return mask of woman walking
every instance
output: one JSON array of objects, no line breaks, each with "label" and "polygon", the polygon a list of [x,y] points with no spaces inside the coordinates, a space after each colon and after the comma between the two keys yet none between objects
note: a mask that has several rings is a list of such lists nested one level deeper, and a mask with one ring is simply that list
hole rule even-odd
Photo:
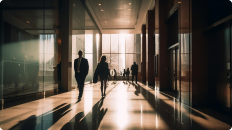
[{"label": "woman walking", "polygon": [[[111,79],[111,77],[109,72],[108,63],[104,61],[106,61],[106,56],[102,56],[100,62],[99,64],[98,62],[97,69],[98,67],[100,71],[100,75],[99,75],[101,82],[101,91],[102,97],[103,97],[107,96],[105,94],[107,83],[106,85],[107,81],[109,75]],[[104,85],[104,90],[103,88]]]}]

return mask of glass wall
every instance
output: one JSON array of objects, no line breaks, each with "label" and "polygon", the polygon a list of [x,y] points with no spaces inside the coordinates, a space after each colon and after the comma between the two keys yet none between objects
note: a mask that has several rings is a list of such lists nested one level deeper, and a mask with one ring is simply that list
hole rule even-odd
[{"label": "glass wall", "polygon": [[3,13],[4,15],[3,21],[4,25],[3,34],[4,39],[3,44],[1,44],[2,49],[1,53],[2,61],[1,60],[2,65],[1,69],[3,80],[2,84],[3,94],[3,98],[7,98],[12,97],[34,93],[47,91],[56,89],[58,86],[56,82],[55,71],[55,67],[57,63],[57,58],[56,60],[55,55],[57,55],[56,48],[56,33],[53,26],[57,24],[58,15],[57,10],[58,4],[52,0],[27,2],[27,0],[19,0],[15,1],[9,0],[3,0],[2,3],[4,7]]},{"label": "glass wall", "polygon": [[112,76],[113,74],[113,69],[115,69],[119,75],[123,74],[123,70],[128,68],[131,69],[131,66],[135,61],[137,65],[138,63],[139,69],[140,72],[141,52],[141,34],[103,34],[102,37],[102,55],[105,55],[107,58],[107,62],[109,63],[109,67],[111,71]]},{"label": "glass wall", "polygon": [[[72,33],[73,31],[72,38],[72,61],[74,64],[74,61],[77,57],[78,59],[78,51],[81,50],[83,51],[83,57],[87,59],[89,64],[89,72],[86,78],[85,82],[91,82],[93,78],[93,72],[94,72],[97,65],[98,60],[99,50],[98,45],[99,47],[101,33],[100,32],[96,25],[93,21],[90,16],[87,12],[80,0],[74,0],[73,3],[73,18],[72,29],[73,27]],[[75,77],[74,66],[72,66],[72,86],[76,88],[77,84]]]}]

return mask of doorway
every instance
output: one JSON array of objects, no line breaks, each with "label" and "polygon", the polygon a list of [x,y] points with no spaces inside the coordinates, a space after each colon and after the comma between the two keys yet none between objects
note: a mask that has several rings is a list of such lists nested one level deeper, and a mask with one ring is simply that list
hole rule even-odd
[{"label": "doorway", "polygon": [[170,72],[171,86],[172,90],[177,96],[178,99],[180,96],[180,89],[179,80],[178,76],[179,78],[180,67],[179,60],[180,62],[179,57],[179,49],[177,45],[176,47],[175,47],[171,49],[170,50],[170,61],[171,59],[170,63],[171,61],[170,68]]}]

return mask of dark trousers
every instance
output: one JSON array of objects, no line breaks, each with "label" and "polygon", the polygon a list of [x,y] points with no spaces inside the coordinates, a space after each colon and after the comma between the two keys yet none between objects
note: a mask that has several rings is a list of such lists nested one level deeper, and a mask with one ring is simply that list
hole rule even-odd
[{"label": "dark trousers", "polygon": [[133,84],[134,77],[135,75],[135,77],[136,81],[135,79],[136,83],[137,83],[137,74],[133,74],[132,72],[132,82]]},{"label": "dark trousers", "polygon": [[80,76],[77,76],[75,77],[77,82],[79,91],[79,95],[78,99],[81,99],[83,94],[84,85],[85,77],[84,78]]}]

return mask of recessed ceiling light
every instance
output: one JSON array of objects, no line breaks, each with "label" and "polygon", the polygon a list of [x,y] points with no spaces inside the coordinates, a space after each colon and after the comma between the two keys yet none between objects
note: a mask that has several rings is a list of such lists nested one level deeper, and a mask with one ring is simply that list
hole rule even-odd
[{"label": "recessed ceiling light", "polygon": [[182,2],[177,2],[180,3]]},{"label": "recessed ceiling light", "polygon": [[101,6],[101,4],[97,4],[100,6]]},{"label": "recessed ceiling light", "polygon": [[103,11],[105,10],[100,10]]},{"label": "recessed ceiling light", "polygon": [[131,3],[128,4],[131,5]]},{"label": "recessed ceiling light", "polygon": [[128,22],[130,22],[129,20]]},{"label": "recessed ceiling light", "polygon": [[76,6],[74,3],[73,6]]},{"label": "recessed ceiling light", "polygon": [[107,21],[104,22],[107,23]]},{"label": "recessed ceiling light", "polygon": [[30,23],[28,20],[27,23]]},{"label": "recessed ceiling light", "polygon": [[127,9],[130,11],[132,9]]}]

